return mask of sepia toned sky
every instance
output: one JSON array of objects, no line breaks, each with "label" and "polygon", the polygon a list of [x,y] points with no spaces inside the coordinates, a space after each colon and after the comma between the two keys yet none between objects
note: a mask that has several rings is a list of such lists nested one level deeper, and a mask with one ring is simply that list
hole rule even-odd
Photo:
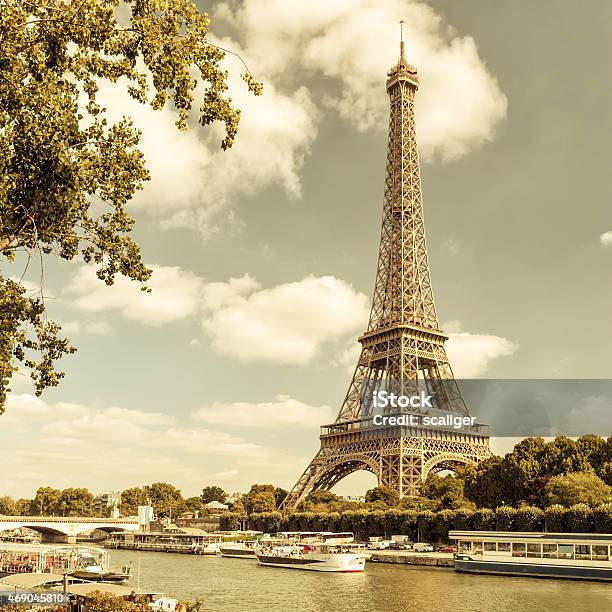
[{"label": "sepia toned sky", "polygon": [[[220,129],[195,127],[184,134],[175,131],[173,111],[155,112],[128,99],[119,88],[102,87],[111,117],[130,114],[143,132],[143,147],[153,179],[131,205],[144,258],[154,269],[151,295],[122,280],[109,289],[81,263],[49,263],[44,271],[47,305],[80,350],[63,361],[66,381],[37,400],[21,375],[16,377],[6,414],[0,418],[0,445],[3,467],[0,495],[31,496],[39,485],[86,486],[97,493],[162,480],[177,484],[189,496],[211,483],[238,492],[259,481],[290,488],[318,448],[318,426],[336,418],[359,350],[356,338],[365,328],[374,277],[381,219],[387,123],[386,70],[398,60],[398,19],[405,19],[406,54],[421,76],[417,115],[427,236],[435,300],[442,325],[451,335],[447,349],[458,378],[608,378],[612,372],[612,191],[610,180],[612,5],[604,0],[592,0],[587,11],[569,1],[530,2],[375,0],[245,0],[241,2],[197,3],[212,15],[211,38],[245,58],[252,73],[264,83],[264,96],[252,98],[238,77],[243,68],[238,59],[228,56],[232,96],[243,115],[235,148],[220,152]],[[337,491],[356,493],[373,484],[373,477],[358,474],[337,486]],[[493,448],[506,452],[509,440],[496,440]],[[2,271],[20,277],[20,267]],[[28,281],[38,283],[36,269]]]}]

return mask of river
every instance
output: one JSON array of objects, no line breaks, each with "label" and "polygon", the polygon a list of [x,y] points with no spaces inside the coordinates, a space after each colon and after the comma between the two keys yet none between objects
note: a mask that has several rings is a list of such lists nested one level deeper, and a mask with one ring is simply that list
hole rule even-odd
[{"label": "river", "polygon": [[547,579],[517,578],[460,574],[449,568],[434,568],[368,563],[363,574],[329,574],[258,566],[255,560],[161,553],[112,550],[111,565],[120,566],[131,562],[133,573],[137,574],[140,559],[140,588],[163,591],[166,595],[188,599],[203,598],[205,611],[242,612],[402,612],[411,610],[439,612],[541,612],[549,610],[557,612],[602,612],[612,609],[612,585],[602,583]]}]

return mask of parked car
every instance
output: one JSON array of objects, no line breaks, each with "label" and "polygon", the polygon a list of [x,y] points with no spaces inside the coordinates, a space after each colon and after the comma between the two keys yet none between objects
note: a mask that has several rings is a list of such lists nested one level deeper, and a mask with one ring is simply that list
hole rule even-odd
[{"label": "parked car", "polygon": [[393,542],[393,541],[389,543],[388,550],[411,550],[413,545],[409,542]]},{"label": "parked car", "polygon": [[426,543],[415,543],[412,549],[416,552],[432,552],[434,551],[434,547],[430,544]]},{"label": "parked car", "polygon": [[388,549],[391,542],[390,542],[386,540],[383,540],[379,541],[371,541],[367,544],[367,548],[371,550],[383,550]]},{"label": "parked car", "polygon": [[438,548],[438,552],[451,553],[456,553],[457,551],[457,547],[455,546],[450,545],[446,545]]}]

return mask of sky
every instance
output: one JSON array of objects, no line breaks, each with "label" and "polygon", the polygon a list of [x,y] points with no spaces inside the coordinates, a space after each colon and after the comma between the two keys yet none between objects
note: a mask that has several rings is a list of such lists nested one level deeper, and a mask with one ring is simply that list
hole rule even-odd
[{"label": "sky", "polygon": [[[609,135],[612,131],[612,89],[609,83],[611,3],[592,0],[589,12],[566,0],[546,2],[374,0],[311,1],[247,0],[198,4],[212,16],[211,40],[239,53],[265,88],[261,99],[250,95],[239,78],[241,63],[228,55],[232,98],[243,114],[234,149],[220,151],[221,127],[175,131],[173,110],[155,111],[131,101],[117,86],[101,89],[113,119],[129,113],[143,132],[142,146],[153,178],[130,205],[145,262],[153,268],[150,295],[124,279],[106,288],[83,263],[47,261],[43,284],[48,309],[80,350],[60,363],[67,376],[60,386],[35,399],[28,381],[18,373],[0,425],[0,494],[31,498],[38,486],[84,486],[97,493],[160,481],[173,482],[188,496],[213,483],[232,491],[245,491],[255,481],[290,488],[318,449],[319,426],[335,420],[360,349],[356,339],[366,327],[380,234],[388,110],[385,73],[398,60],[398,19],[405,19],[406,59],[418,67],[421,84],[416,108],[426,228],[435,301],[441,324],[451,337],[446,346],[457,378],[608,378],[611,370],[612,230]],[[337,493],[359,493],[375,484],[373,475],[359,473],[338,484]],[[493,440],[496,452],[509,451],[512,440]],[[3,264],[3,274],[20,277],[22,269]],[[39,285],[41,271],[29,269],[28,282]]]}]

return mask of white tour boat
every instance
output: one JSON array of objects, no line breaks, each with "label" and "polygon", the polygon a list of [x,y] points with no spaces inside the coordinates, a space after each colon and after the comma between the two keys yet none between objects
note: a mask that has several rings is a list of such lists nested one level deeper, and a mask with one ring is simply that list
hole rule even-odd
[{"label": "white tour boat", "polygon": [[454,556],[455,569],[459,572],[520,576],[608,581],[612,581],[612,534],[586,533],[508,532],[480,531],[450,531],[448,537],[458,541],[458,551]]},{"label": "white tour boat", "polygon": [[304,544],[294,543],[271,542],[260,544],[256,549],[256,554],[259,564],[263,566],[280,567],[284,568],[326,572],[362,572],[365,568],[366,555],[353,552],[351,545],[345,544],[313,543]]}]

